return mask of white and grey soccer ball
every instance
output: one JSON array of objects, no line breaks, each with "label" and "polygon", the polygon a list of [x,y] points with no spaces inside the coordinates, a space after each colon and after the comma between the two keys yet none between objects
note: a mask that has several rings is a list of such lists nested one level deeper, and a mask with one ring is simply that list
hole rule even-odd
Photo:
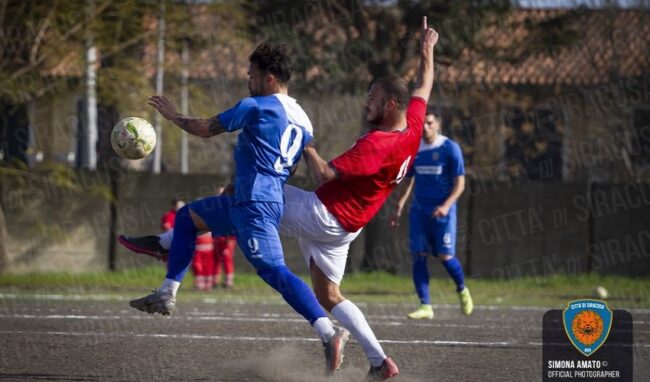
[{"label": "white and grey soccer ball", "polygon": [[594,288],[594,295],[595,297],[603,300],[608,298],[609,296],[609,294],[607,290],[602,286],[596,286],[598,287]]},{"label": "white and grey soccer ball", "polygon": [[141,159],[147,156],[154,150],[157,140],[155,130],[151,124],[146,120],[138,117],[127,117],[118,122],[114,127],[111,134],[111,144],[115,152],[124,159]]}]

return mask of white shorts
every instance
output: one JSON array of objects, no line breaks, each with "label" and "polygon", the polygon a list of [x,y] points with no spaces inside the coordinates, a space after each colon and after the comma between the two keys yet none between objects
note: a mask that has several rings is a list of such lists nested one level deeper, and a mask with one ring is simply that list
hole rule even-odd
[{"label": "white shorts", "polygon": [[311,259],[329,280],[339,285],[343,277],[350,243],[358,236],[361,230],[351,233],[342,228],[339,222],[326,208],[318,198],[314,192],[308,192],[295,187],[286,185],[284,189],[285,203],[283,216],[280,225],[280,234],[297,239],[300,249],[309,268]]}]

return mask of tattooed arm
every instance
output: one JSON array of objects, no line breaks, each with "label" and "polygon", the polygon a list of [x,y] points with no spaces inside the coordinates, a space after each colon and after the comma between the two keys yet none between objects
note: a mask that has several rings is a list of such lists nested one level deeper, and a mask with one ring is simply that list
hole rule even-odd
[{"label": "tattooed arm", "polygon": [[206,138],[225,132],[225,130],[217,116],[208,119],[192,117],[188,117],[177,113],[176,109],[173,103],[163,96],[153,96],[149,98],[149,104],[157,109],[163,117],[172,122],[190,134]]},{"label": "tattooed arm", "polygon": [[178,126],[190,134],[206,138],[225,132],[225,130],[217,116],[207,119],[193,117],[189,117],[178,114],[170,120]]}]

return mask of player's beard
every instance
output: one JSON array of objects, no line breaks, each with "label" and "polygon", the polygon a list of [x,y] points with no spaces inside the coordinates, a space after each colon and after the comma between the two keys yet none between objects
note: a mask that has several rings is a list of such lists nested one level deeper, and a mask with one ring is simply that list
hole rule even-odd
[{"label": "player's beard", "polygon": [[249,86],[248,91],[249,89],[249,93],[251,97],[255,97],[260,95],[261,94],[255,91]]},{"label": "player's beard", "polygon": [[377,115],[371,116],[370,110],[366,109],[365,110],[365,120],[367,124],[373,125],[377,125],[383,120],[383,116],[381,115]]}]

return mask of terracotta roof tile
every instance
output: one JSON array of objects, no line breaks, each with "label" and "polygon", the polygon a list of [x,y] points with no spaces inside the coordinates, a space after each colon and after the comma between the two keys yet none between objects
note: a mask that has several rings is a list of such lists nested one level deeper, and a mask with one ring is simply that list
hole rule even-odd
[{"label": "terracotta roof tile", "polygon": [[[578,15],[574,26],[581,39],[568,46],[553,48],[534,46],[540,51],[528,56],[523,55],[531,49],[530,40],[533,36],[526,24],[538,22],[569,14],[570,10],[521,10],[515,10],[498,25],[487,27],[482,31],[486,49],[493,53],[521,55],[521,59],[515,63],[490,59],[476,51],[463,50],[458,58],[449,65],[438,67],[437,81],[449,83],[483,83],[491,85],[577,85],[596,84],[608,81],[608,72],[622,77],[637,76],[650,72],[650,12],[631,10],[607,11],[603,10],[587,11]],[[244,43],[207,35],[209,43],[206,47],[192,53],[190,75],[194,79],[243,79],[246,75],[248,54],[253,47],[251,43]],[[59,76],[82,76],[82,56],[71,52],[60,62],[49,67],[43,74]],[[167,49],[165,57],[166,70],[171,76],[179,73],[180,55],[178,50]],[[153,41],[145,47],[143,60],[148,76],[153,76],[156,48]],[[199,23],[204,24],[206,33],[213,30],[208,26],[219,16],[200,12],[196,17]],[[155,18],[149,25],[155,28]],[[414,74],[415,70],[409,70],[409,74]]]},{"label": "terracotta roof tile", "polygon": [[[507,62],[487,59],[478,52],[464,54],[444,70],[440,70],[439,81],[453,83],[517,84],[542,85],[565,84],[595,84],[610,80],[607,74],[611,72],[620,77],[637,76],[650,71],[650,12],[630,10],[619,10],[615,11],[587,11],[574,21],[581,39],[569,45],[551,50],[546,49],[522,59],[514,64]],[[521,53],[529,48],[526,43],[531,33],[524,25],[526,20],[537,22],[568,14],[569,10],[516,10],[499,25],[485,28],[483,32],[486,36],[486,47],[497,53]]]}]

